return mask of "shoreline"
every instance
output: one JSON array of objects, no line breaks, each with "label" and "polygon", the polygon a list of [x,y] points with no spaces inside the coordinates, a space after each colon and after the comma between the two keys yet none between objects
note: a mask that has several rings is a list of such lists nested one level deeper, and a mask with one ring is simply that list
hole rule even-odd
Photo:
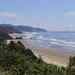
[{"label": "shoreline", "polygon": [[[68,67],[67,66],[69,62],[69,58],[70,56],[74,56],[75,54],[73,53],[68,52],[60,50],[54,49],[43,48],[39,46],[36,46],[38,47],[34,47],[37,49],[31,48],[29,47],[38,58],[40,54],[43,59],[43,61],[47,62],[48,63],[60,66]],[[38,50],[38,48],[39,48],[39,49]]]},{"label": "shoreline", "polygon": [[54,49],[45,48],[40,46],[34,46],[33,48],[29,46],[30,45],[26,43],[28,42],[26,41],[22,39],[23,40],[17,39],[18,40],[7,40],[7,45],[8,43],[9,45],[10,41],[18,42],[16,41],[21,41],[25,47],[26,48],[30,48],[34,54],[35,56],[39,57],[40,54],[44,62],[45,61],[47,63],[56,65],[60,66],[67,67],[67,66],[69,62],[69,58],[70,56],[74,56],[75,54],[75,53],[68,52],[66,51]]}]

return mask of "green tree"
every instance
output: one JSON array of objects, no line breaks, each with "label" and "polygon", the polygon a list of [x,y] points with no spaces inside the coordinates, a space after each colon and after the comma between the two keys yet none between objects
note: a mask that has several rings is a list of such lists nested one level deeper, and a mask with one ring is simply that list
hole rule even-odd
[{"label": "green tree", "polygon": [[70,57],[69,62],[69,64],[67,70],[67,75],[75,75],[75,55],[74,57]]},{"label": "green tree", "polygon": [[10,44],[9,44],[7,49],[11,51],[11,50],[15,49],[15,44],[16,46],[15,42],[11,41]]}]

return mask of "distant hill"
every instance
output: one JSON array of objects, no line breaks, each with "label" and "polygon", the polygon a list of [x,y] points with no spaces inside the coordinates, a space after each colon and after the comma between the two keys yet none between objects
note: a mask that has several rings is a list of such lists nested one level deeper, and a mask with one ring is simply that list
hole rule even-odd
[{"label": "distant hill", "polygon": [[0,31],[7,33],[22,33],[22,32],[15,29],[13,29],[13,27],[2,25],[0,25]]},{"label": "distant hill", "polygon": [[30,26],[26,26],[20,25],[16,26],[9,24],[1,24],[2,26],[11,27],[16,30],[22,31],[33,32],[47,32],[47,30],[40,28],[35,28]]}]

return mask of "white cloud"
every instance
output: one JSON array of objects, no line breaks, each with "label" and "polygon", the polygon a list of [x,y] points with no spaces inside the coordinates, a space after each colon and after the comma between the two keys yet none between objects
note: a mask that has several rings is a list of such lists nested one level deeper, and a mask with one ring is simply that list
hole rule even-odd
[{"label": "white cloud", "polygon": [[75,16],[75,12],[66,12],[68,13],[64,14],[64,16]]},{"label": "white cloud", "polygon": [[0,13],[1,16],[12,17],[22,17],[18,14],[9,12],[4,12],[6,13]]}]

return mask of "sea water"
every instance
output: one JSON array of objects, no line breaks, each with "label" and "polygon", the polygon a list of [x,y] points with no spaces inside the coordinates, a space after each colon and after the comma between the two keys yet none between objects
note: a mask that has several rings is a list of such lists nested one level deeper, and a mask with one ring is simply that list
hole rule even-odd
[{"label": "sea water", "polygon": [[31,45],[29,46],[33,46],[32,47],[36,45],[42,46],[42,47],[46,48],[55,49],[64,50],[70,52],[75,53],[75,32],[65,32],[63,31],[59,32],[55,31],[52,31],[48,32],[26,32],[22,34],[19,35],[23,37],[23,39],[24,39]]}]

